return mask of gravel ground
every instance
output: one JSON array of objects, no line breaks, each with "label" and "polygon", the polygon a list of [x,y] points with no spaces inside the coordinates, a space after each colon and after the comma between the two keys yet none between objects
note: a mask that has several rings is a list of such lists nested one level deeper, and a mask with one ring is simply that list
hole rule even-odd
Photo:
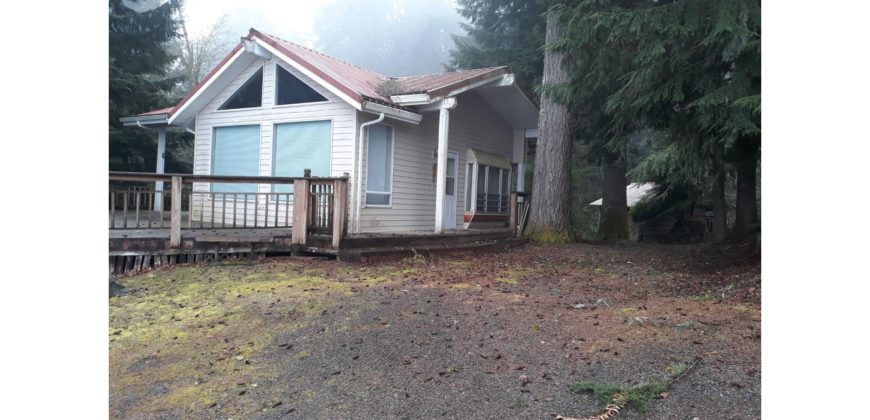
[{"label": "gravel ground", "polygon": [[642,413],[629,406],[618,415],[625,419],[748,419],[760,417],[760,270],[755,243],[731,243],[723,245],[576,244],[563,246],[535,246],[494,253],[429,261],[417,259],[361,265],[302,258],[270,259],[254,264],[179,267],[122,279],[127,293],[110,298],[110,411],[113,418],[192,418],[411,419],[424,418],[485,419],[496,418],[547,419],[554,413],[578,417],[592,415],[603,407],[590,396],[571,392],[570,385],[578,381],[625,385],[663,379],[672,364],[700,362]]}]

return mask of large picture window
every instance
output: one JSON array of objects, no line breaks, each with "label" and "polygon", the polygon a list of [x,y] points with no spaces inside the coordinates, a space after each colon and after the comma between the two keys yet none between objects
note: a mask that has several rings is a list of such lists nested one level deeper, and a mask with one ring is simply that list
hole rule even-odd
[{"label": "large picture window", "polygon": [[[330,170],[331,146],[331,121],[327,120],[274,124],[272,176],[285,177],[303,177],[305,169],[310,169],[312,176],[326,177],[331,175]],[[277,184],[272,188],[276,192],[292,192],[294,186],[287,184]]]},{"label": "large picture window", "polygon": [[[213,131],[212,159],[211,172],[214,175],[255,176],[259,175],[260,125],[246,125],[239,126],[216,127]],[[214,183],[211,188],[215,192],[257,192],[257,184]]]},{"label": "large picture window", "polygon": [[387,206],[391,205],[393,155],[393,128],[382,125],[373,125],[368,128],[367,168],[366,185],[366,206]]}]

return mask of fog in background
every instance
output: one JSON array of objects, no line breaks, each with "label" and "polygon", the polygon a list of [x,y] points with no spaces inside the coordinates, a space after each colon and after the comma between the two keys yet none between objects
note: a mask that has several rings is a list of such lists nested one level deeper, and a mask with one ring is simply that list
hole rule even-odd
[{"label": "fog in background", "polygon": [[[449,60],[449,52],[454,44],[451,35],[464,35],[459,22],[466,22],[457,12],[454,0],[296,0],[289,1],[263,0],[185,0],[184,14],[187,47],[197,46],[199,57],[195,57],[206,72],[226,54],[251,27],[281,38],[310,47],[327,54],[388,76],[404,76],[445,72],[444,66]],[[194,79],[199,79],[204,74],[196,74]]]}]

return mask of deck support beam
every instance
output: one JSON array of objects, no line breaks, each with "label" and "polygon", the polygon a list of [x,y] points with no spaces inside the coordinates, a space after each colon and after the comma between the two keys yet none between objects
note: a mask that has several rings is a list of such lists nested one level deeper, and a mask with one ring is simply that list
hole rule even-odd
[{"label": "deck support beam", "polygon": [[445,200],[448,150],[449,144],[449,111],[457,106],[457,102],[456,98],[448,98],[441,101],[442,105],[439,110],[439,125],[438,138],[437,161],[435,216],[435,226],[434,230],[435,234],[439,234],[443,233],[444,204]]},{"label": "deck support beam", "polygon": [[[158,135],[158,145],[156,167],[156,174],[163,174],[165,170],[165,160],[166,138],[166,127],[160,127],[157,129]],[[160,211],[162,208],[162,202],[164,185],[163,181],[157,181],[155,184],[155,188],[154,211]]]}]

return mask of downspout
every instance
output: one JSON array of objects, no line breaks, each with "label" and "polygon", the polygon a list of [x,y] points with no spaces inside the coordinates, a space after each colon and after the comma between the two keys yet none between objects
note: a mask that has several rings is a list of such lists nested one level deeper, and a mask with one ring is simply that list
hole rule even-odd
[{"label": "downspout", "polygon": [[357,159],[356,172],[354,182],[355,189],[354,212],[354,233],[360,233],[360,224],[361,210],[362,192],[361,187],[363,155],[363,148],[365,136],[365,128],[383,121],[385,117],[385,113],[380,113],[378,118],[360,125]]}]

